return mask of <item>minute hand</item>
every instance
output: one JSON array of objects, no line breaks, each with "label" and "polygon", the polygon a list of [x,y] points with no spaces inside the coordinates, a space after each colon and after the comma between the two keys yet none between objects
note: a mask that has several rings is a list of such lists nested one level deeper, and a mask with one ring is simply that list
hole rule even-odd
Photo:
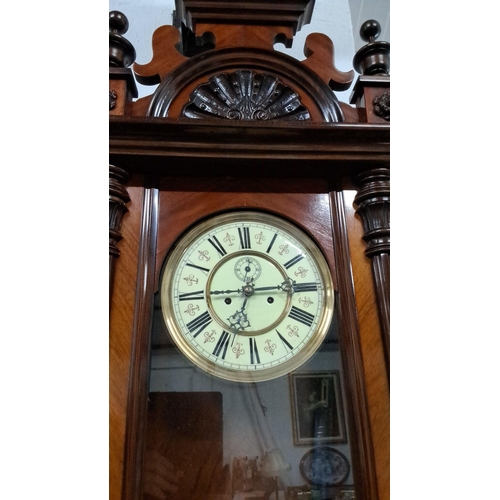
[{"label": "minute hand", "polygon": [[277,285],[279,286],[272,286],[262,287],[258,287],[254,288],[254,291],[264,291],[269,290],[280,289],[281,287],[281,285]]},{"label": "minute hand", "polygon": [[283,291],[287,293],[292,294],[294,290],[293,289],[295,282],[289,278],[280,284],[276,286],[258,287],[253,290],[256,291],[260,291],[273,290],[277,289],[281,291]]},{"label": "minute hand", "polygon": [[318,284],[314,282],[304,283],[296,283],[293,281],[286,281],[278,286],[258,287],[253,290],[256,291],[262,291],[278,289],[286,292],[291,294],[297,292],[316,291],[318,288]]}]

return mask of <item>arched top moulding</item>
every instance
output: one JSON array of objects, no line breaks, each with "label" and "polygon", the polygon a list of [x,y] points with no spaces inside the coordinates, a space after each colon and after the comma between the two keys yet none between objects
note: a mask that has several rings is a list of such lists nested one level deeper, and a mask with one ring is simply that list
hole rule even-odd
[{"label": "arched top moulding", "polygon": [[253,2],[249,0],[176,0],[174,24],[160,27],[154,33],[152,39],[153,58],[146,65],[133,64],[132,69],[138,82],[147,85],[159,85],[153,94],[128,104],[127,114],[131,116],[143,116],[216,120],[262,120],[324,122],[343,122],[351,108],[338,101],[334,92],[348,89],[354,78],[354,71],[342,72],[335,67],[333,42],[324,34],[314,33],[307,36],[304,52],[307,59],[300,61],[273,49],[278,41],[289,47],[297,30],[310,21],[315,0],[280,0],[276,2]]}]

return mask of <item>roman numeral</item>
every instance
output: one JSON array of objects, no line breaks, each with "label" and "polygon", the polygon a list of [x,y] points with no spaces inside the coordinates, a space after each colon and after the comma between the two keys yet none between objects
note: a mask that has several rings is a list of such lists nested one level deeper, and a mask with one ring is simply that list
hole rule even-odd
[{"label": "roman numeral", "polygon": [[299,254],[286,263],[284,265],[285,268],[288,269],[304,258],[304,255],[300,254]]},{"label": "roman numeral", "polygon": [[216,249],[220,256],[222,257],[227,254],[226,250],[224,248],[215,236],[213,236],[213,237],[208,239],[208,240],[212,246]]},{"label": "roman numeral", "polygon": [[238,228],[238,231],[240,239],[241,249],[249,249],[251,248],[250,239],[249,229],[248,227],[244,227],[242,228]]},{"label": "roman numeral", "polygon": [[257,341],[253,338],[249,338],[250,350],[250,360],[251,364],[260,364],[260,359],[256,342]]},{"label": "roman numeral", "polygon": [[279,337],[283,344],[284,344],[285,348],[289,349],[290,351],[294,349],[293,348],[289,342],[282,336],[278,330],[276,330],[277,333]]},{"label": "roman numeral", "polygon": [[294,286],[294,292],[298,292],[317,291],[318,289],[318,284],[313,282],[309,283],[296,283]]},{"label": "roman numeral", "polygon": [[311,314],[301,309],[294,306],[292,306],[291,310],[288,316],[293,319],[299,322],[304,324],[309,327],[311,326],[314,320],[314,315]]},{"label": "roman numeral", "polygon": [[229,335],[230,335],[227,331],[223,330],[222,334],[217,343],[213,352],[213,355],[220,358],[225,359],[226,354],[229,342]]},{"label": "roman numeral", "polygon": [[200,270],[205,273],[209,273],[210,271],[210,269],[205,268],[188,262],[187,264],[186,262],[186,266],[194,268]]},{"label": "roman numeral", "polygon": [[179,294],[178,299],[179,301],[190,300],[197,300],[204,299],[204,292],[205,291],[201,290],[199,291],[191,292],[187,293]]},{"label": "roman numeral", "polygon": [[270,243],[268,249],[267,247],[266,253],[268,253],[269,254],[271,250],[278,235],[279,234],[275,233]]},{"label": "roman numeral", "polygon": [[212,321],[212,319],[207,311],[193,320],[186,324],[186,326],[191,334],[192,334],[194,338],[209,325]]}]

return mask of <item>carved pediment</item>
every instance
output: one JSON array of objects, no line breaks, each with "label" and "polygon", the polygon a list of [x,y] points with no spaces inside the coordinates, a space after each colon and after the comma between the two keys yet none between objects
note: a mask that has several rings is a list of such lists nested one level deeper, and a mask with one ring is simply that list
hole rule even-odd
[{"label": "carved pediment", "polygon": [[183,116],[196,119],[207,118],[238,120],[258,120],[262,121],[275,119],[284,120],[310,120],[309,111],[303,106],[297,93],[291,88],[280,81],[276,76],[266,73],[257,73],[251,70],[238,70],[231,73],[219,73],[209,78],[208,82],[200,85],[192,92],[189,102],[183,109]]}]

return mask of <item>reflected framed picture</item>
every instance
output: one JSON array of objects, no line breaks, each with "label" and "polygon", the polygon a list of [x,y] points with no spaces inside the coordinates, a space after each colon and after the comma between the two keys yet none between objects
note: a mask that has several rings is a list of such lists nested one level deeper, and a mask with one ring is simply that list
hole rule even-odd
[{"label": "reflected framed picture", "polygon": [[291,373],[289,379],[292,410],[293,437],[295,446],[305,446],[347,442],[347,438],[340,382],[340,375],[338,370],[331,371],[307,371]]},{"label": "reflected framed picture", "polygon": [[300,463],[300,471],[304,479],[310,484],[315,486],[328,487],[339,485],[346,481],[350,472],[350,465],[346,456],[339,451],[329,446],[318,446],[305,453]]}]

